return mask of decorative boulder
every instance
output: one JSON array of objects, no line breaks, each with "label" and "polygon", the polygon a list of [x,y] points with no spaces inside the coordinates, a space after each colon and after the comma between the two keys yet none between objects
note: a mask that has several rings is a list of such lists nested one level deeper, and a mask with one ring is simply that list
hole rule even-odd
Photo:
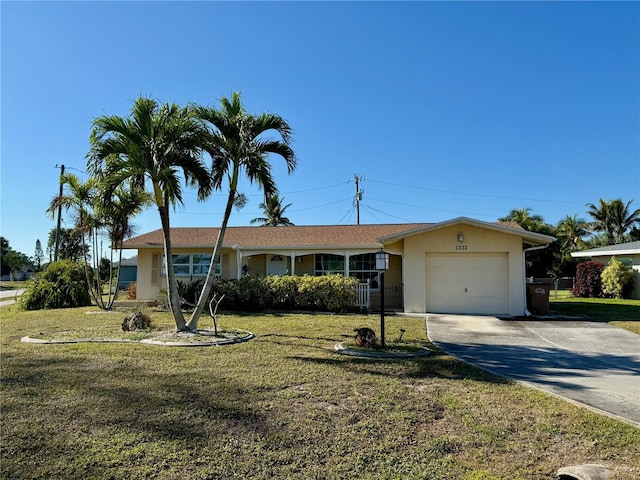
[{"label": "decorative boulder", "polygon": [[144,330],[149,328],[151,324],[151,321],[149,317],[141,312],[138,311],[126,317],[125,318],[122,323],[122,330],[127,331]]},{"label": "decorative boulder", "polygon": [[356,336],[355,340],[357,345],[364,348],[372,348],[376,346],[378,340],[373,330],[369,328],[364,327],[353,330],[356,332]]}]

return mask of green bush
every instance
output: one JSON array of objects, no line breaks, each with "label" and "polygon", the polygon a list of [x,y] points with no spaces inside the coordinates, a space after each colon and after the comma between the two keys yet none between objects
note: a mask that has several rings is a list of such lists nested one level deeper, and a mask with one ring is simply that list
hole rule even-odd
[{"label": "green bush", "polygon": [[84,267],[82,263],[69,260],[63,260],[56,262],[50,263],[44,271],[36,274],[33,284],[25,291],[21,298],[22,307],[29,310],[68,308],[91,305],[91,299],[87,285]]},{"label": "green bush", "polygon": [[211,295],[225,296],[220,305],[220,309],[251,312],[269,310],[301,310],[343,312],[352,311],[356,296],[355,287],[358,283],[357,279],[343,276],[338,274],[313,277],[308,275],[302,276],[272,276],[262,277],[246,276],[239,280],[219,281],[214,284]]},{"label": "green bush", "polygon": [[179,280],[177,281],[178,293],[181,298],[185,301],[192,305],[196,305],[205,282],[205,279],[199,279],[192,281],[187,281],[183,282]]},{"label": "green bush", "polygon": [[632,268],[625,265],[613,256],[608,265],[603,271],[601,275],[602,287],[603,293],[607,296],[615,298],[629,298],[632,290],[633,290],[633,272]]}]

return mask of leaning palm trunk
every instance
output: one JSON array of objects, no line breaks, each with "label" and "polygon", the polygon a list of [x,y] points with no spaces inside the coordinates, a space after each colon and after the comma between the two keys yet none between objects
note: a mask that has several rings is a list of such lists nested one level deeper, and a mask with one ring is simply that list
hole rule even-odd
[{"label": "leaning palm trunk", "polygon": [[102,289],[99,272],[99,267],[96,268],[96,257],[98,257],[97,243],[96,239],[97,237],[96,232],[92,232],[93,228],[88,231],[91,239],[93,253],[92,258],[92,265],[89,265],[87,254],[88,249],[85,240],[85,235],[82,231],[82,245],[86,280],[90,295],[94,303],[102,310],[107,310],[102,297]]},{"label": "leaning palm trunk", "polygon": [[228,222],[235,199],[235,188],[231,187],[229,193],[222,224],[218,236],[213,252],[206,280],[202,290],[195,309],[187,325],[187,329],[193,332],[197,331],[198,322],[207,303],[215,278],[215,270],[217,259],[220,255]]},{"label": "leaning palm trunk", "polygon": [[[112,309],[114,304],[117,299],[118,295],[118,288],[119,284],[120,268],[122,260],[122,242],[120,242],[118,246],[118,252],[119,250],[118,259],[118,267],[116,270],[114,285],[115,287],[113,296],[109,295],[109,300],[107,306],[108,309]],[[113,276],[113,249],[111,249],[110,274],[110,283]],[[111,282],[110,284],[110,288],[109,292],[111,292]]]},{"label": "leaning palm trunk", "polygon": [[186,330],[186,323],[181,309],[177,285],[177,281],[174,273],[170,235],[170,227],[168,210],[165,205],[164,207],[158,207],[164,236],[164,246],[167,269],[168,293],[168,302],[176,324],[177,331],[182,331]]}]

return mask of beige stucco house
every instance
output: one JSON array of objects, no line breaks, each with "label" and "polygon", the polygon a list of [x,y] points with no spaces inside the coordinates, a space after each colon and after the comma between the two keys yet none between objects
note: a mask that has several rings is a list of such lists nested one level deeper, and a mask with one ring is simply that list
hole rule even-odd
[{"label": "beige stucco house", "polygon": [[613,256],[630,267],[634,270],[634,290],[631,295],[631,298],[640,299],[640,241],[634,241],[620,244],[580,251],[572,252],[571,256],[575,258],[589,258],[602,264],[606,267]]},{"label": "beige stucco house", "polygon": [[[554,238],[526,231],[514,223],[491,223],[462,217],[439,223],[316,226],[229,227],[226,232],[222,251],[216,272],[222,279],[237,279],[245,275],[319,275],[337,273],[355,277],[371,285],[372,292],[379,292],[379,273],[376,269],[375,254],[382,249],[390,255],[389,269],[385,272],[385,306],[413,313],[437,312],[448,313],[522,315],[526,313],[524,260],[527,250],[546,247]],[[174,269],[179,280],[192,280],[205,277],[219,228],[172,228],[171,235],[173,250]],[[123,248],[138,250],[137,296],[139,300],[153,300],[167,287],[163,263],[163,238],[161,229],[125,241]]]}]

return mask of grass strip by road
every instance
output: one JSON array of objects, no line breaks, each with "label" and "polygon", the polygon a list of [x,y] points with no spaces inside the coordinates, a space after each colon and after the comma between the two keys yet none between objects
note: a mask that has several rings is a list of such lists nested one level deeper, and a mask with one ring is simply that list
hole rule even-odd
[{"label": "grass strip by road", "polygon": [[[424,319],[388,316],[386,322],[388,340],[400,336],[411,345],[432,349],[431,356],[394,361],[354,358],[334,353],[335,343],[353,340],[354,327],[380,328],[377,316],[337,315],[218,315],[219,328],[247,330],[257,334],[253,340],[232,346],[178,349],[129,344],[86,343],[57,345],[33,345],[19,342],[23,336],[55,337],[59,332],[74,331],[79,335],[117,337],[124,314],[99,314],[95,308],[24,313],[13,306],[0,309],[2,361],[0,470],[4,478],[42,478],[271,479],[275,478],[372,479],[549,479],[561,466],[600,462],[615,472],[616,479],[629,480],[640,477],[640,429],[633,427],[465,365],[435,349],[427,340]],[[158,332],[173,328],[169,314],[150,312]]]}]

